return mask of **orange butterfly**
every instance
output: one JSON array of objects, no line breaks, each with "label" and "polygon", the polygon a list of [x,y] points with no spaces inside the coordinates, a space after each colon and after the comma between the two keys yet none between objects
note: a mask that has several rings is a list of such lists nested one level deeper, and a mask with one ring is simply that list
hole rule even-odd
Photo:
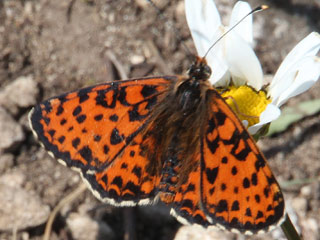
[{"label": "orange butterfly", "polygon": [[188,76],[164,76],[111,82],[89,87],[52,98],[36,106],[30,113],[30,124],[35,134],[46,149],[67,166],[80,171],[82,177],[90,185],[94,195],[103,201],[118,206],[129,206],[150,204],[158,199],[172,206],[172,214],[183,223],[199,224],[206,227],[217,226],[236,232],[250,234],[269,229],[273,225],[279,222],[284,213],[284,200],[278,184],[259,149],[241,122],[208,80],[211,71],[204,58],[198,58],[189,70]]}]

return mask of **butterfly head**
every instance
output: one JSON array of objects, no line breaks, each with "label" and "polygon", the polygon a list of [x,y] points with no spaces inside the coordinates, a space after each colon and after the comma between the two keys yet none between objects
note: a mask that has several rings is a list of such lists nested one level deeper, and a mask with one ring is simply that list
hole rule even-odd
[{"label": "butterfly head", "polygon": [[197,57],[196,60],[191,66],[188,71],[188,74],[191,80],[192,79],[197,80],[204,81],[208,80],[211,75],[211,69],[208,65],[206,60],[203,58]]}]

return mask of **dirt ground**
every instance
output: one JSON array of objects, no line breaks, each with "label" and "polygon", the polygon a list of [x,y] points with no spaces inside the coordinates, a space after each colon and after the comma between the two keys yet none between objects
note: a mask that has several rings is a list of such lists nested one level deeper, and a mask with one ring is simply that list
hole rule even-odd
[{"label": "dirt ground", "polygon": [[[42,239],[49,214],[63,198],[74,191],[82,183],[79,175],[59,164],[46,153],[34,139],[28,126],[27,115],[33,104],[45,99],[71,90],[97,83],[125,78],[157,75],[184,74],[190,63],[181,41],[195,54],[194,46],[185,20],[183,0],[161,0],[155,1],[166,19],[159,16],[146,0],[68,0],[64,1],[44,0],[0,0],[0,100],[1,125],[0,134],[0,207],[0,239]],[[154,206],[131,208],[117,208],[101,204],[88,190],[80,194],[76,195],[76,199],[62,206],[53,224],[50,239],[186,239],[285,239],[279,230],[262,236],[246,237],[182,226],[170,215],[167,207],[160,204]],[[259,145],[265,154],[274,173],[283,189],[290,217],[305,239],[320,239],[320,113],[297,122],[283,133],[259,141]],[[284,57],[302,38],[312,31],[320,32],[320,0],[250,0],[251,7],[268,3],[270,10],[254,15],[254,33],[257,53],[266,74],[274,74]],[[289,101],[287,105],[292,106],[302,101],[320,98],[320,81],[307,92]],[[234,1],[221,0],[215,1],[225,24],[227,24]],[[171,24],[180,31],[181,39],[177,38]],[[26,85],[19,85],[19,79]]]}]

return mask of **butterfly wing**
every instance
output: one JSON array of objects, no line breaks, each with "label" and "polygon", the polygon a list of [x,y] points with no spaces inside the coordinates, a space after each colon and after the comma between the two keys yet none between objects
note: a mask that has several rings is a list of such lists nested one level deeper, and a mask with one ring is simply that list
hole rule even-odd
[{"label": "butterfly wing", "polygon": [[112,82],[89,87],[52,98],[36,106],[29,114],[31,128],[47,151],[64,164],[79,171],[90,185],[96,196],[103,200],[116,204],[120,204],[121,200],[128,200],[127,204],[133,204],[142,199],[146,199],[152,196],[157,180],[156,176],[147,176],[146,169],[149,163],[145,156],[139,154],[139,144],[142,140],[141,132],[147,124],[148,117],[153,108],[165,95],[172,83],[176,81],[175,77],[162,77],[158,78],[149,78]]},{"label": "butterfly wing", "polygon": [[229,230],[236,229],[243,233],[254,233],[263,229],[267,229],[272,225],[277,223],[282,218],[284,210],[284,200],[279,186],[269,167],[268,166],[264,157],[247,131],[240,121],[229,107],[216,91],[210,91],[208,104],[209,106],[208,121],[201,139],[201,158],[200,162],[201,168],[201,200],[202,208],[208,219],[213,224],[221,225]]},{"label": "butterfly wing", "polygon": [[[187,182],[181,185],[174,198],[173,203],[173,207],[170,213],[178,219],[181,223],[186,224],[198,224],[202,226],[207,227],[210,223],[201,208],[200,180],[201,178],[200,164],[198,164],[197,168],[192,171],[187,178]],[[200,163],[200,153],[194,160]]]}]

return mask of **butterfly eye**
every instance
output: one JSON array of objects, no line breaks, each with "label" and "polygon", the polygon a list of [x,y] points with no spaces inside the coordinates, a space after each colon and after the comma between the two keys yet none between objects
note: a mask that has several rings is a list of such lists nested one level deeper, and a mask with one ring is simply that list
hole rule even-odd
[{"label": "butterfly eye", "polygon": [[212,73],[212,71],[210,67],[208,65],[204,65],[203,68],[203,70],[202,71],[205,79],[209,79]]}]

